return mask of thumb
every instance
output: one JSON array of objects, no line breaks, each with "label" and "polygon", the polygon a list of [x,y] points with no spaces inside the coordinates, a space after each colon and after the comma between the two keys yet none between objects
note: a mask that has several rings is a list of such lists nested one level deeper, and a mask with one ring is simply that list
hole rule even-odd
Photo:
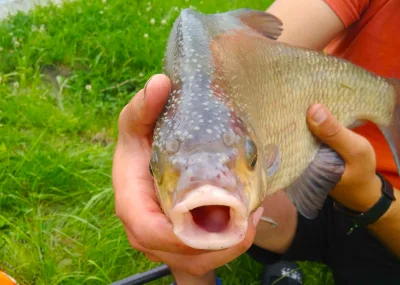
[{"label": "thumb", "polygon": [[171,87],[171,83],[168,77],[164,75],[158,74],[150,78],[143,89],[138,92],[134,97],[124,108],[121,112],[118,123],[119,130],[126,133],[135,135],[144,136],[152,132],[157,119],[163,109],[168,97]]},{"label": "thumb", "polygon": [[318,138],[327,145],[333,149],[347,162],[356,156],[361,158],[361,154],[368,151],[372,148],[366,139],[345,127],[321,104],[315,104],[310,106],[307,112],[307,121],[310,131]]}]

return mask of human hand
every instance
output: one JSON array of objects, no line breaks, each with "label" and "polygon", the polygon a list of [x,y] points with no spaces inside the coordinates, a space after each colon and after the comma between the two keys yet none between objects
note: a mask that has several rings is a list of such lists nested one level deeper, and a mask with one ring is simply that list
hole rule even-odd
[{"label": "human hand", "polygon": [[312,133],[337,152],[345,162],[345,170],[340,181],[330,193],[333,198],[340,203],[350,209],[361,212],[365,212],[369,209],[377,202],[381,195],[381,190],[382,184],[380,179],[376,174],[376,162],[375,153],[372,146],[367,139],[346,128],[323,106],[319,104],[314,104],[308,109],[307,116],[308,125]]},{"label": "human hand", "polygon": [[120,115],[118,124],[119,130],[119,136],[113,162],[113,182],[115,193],[115,204],[117,216],[121,219],[130,243],[132,247],[144,253],[152,261],[156,262],[161,261],[176,269],[198,276],[216,268],[234,259],[244,252],[251,246],[256,232],[254,224],[257,224],[262,214],[262,209],[258,210],[252,217],[255,223],[249,223],[249,228],[245,239],[239,244],[231,248],[216,252],[209,252],[191,248],[182,243],[174,234],[172,224],[159,206],[152,177],[149,171],[149,165],[154,127],[158,116],[162,111],[171,88],[171,81],[165,75],[156,75],[149,80],[145,87],[137,93],[129,104],[125,106]]}]

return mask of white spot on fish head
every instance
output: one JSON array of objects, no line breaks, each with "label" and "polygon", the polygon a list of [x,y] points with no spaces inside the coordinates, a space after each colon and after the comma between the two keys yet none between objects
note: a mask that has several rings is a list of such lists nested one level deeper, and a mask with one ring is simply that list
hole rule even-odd
[{"label": "white spot on fish head", "polygon": [[224,142],[227,147],[228,145],[228,147],[233,145],[236,141],[236,135],[232,132],[234,131],[228,131],[223,134],[223,142]]},{"label": "white spot on fish head", "polygon": [[167,152],[167,153],[172,154],[177,152],[179,148],[179,142],[176,138],[172,138],[168,140],[167,140],[165,144],[165,148]]}]

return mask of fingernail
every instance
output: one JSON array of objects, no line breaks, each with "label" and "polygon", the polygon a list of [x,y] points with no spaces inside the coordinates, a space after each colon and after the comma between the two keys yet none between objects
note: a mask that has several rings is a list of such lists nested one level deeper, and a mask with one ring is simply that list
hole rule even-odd
[{"label": "fingernail", "polygon": [[312,121],[316,124],[318,125],[322,123],[326,120],[327,116],[327,115],[324,109],[320,104],[315,111],[313,115],[311,117]]},{"label": "fingernail", "polygon": [[258,222],[259,222],[264,210],[264,209],[265,208],[261,207],[259,208],[254,212],[253,217],[253,222],[254,226],[257,226]]},{"label": "fingernail", "polygon": [[146,96],[146,91],[147,87],[151,80],[155,75],[154,75],[150,77],[146,83],[144,89],[142,100],[144,100]]}]

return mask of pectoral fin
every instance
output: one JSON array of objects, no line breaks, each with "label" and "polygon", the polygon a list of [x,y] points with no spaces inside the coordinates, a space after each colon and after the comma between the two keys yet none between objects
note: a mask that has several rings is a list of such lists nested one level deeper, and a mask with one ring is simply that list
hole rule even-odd
[{"label": "pectoral fin", "polygon": [[266,164],[265,162],[267,176],[269,177],[275,174],[279,168],[280,166],[281,159],[279,147],[275,144],[267,144],[264,150],[265,154]]},{"label": "pectoral fin", "polygon": [[311,219],[316,218],[326,199],[329,193],[336,185],[340,180],[345,168],[345,164],[341,157],[332,149],[325,145],[321,145],[321,147],[313,160],[303,173],[285,190],[289,197],[296,207],[299,212],[305,217]]}]

